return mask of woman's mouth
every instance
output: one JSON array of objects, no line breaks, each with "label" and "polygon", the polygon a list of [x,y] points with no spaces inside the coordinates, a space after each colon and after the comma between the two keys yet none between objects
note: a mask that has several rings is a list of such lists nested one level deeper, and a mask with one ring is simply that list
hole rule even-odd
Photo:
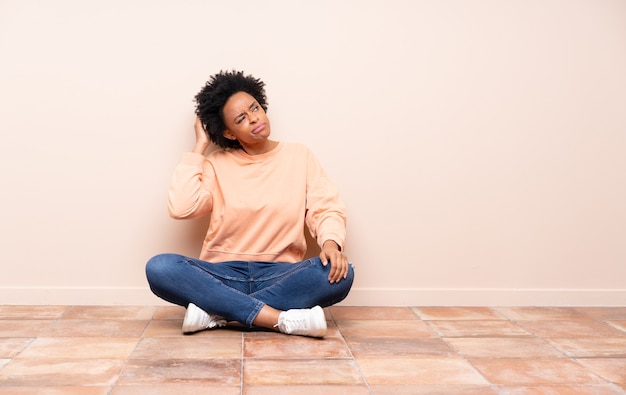
[{"label": "woman's mouth", "polygon": [[266,125],[267,124],[263,123],[253,129],[251,133],[253,134],[257,134],[265,129]]}]

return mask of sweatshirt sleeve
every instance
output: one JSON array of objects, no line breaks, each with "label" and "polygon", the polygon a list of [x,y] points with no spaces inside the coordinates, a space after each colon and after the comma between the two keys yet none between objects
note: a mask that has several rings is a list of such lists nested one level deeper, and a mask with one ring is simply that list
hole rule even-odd
[{"label": "sweatshirt sleeve", "polygon": [[189,152],[183,154],[182,160],[175,169],[171,181],[168,193],[168,206],[170,217],[177,219],[188,219],[200,217],[209,214],[212,209],[212,197],[209,186],[215,182],[215,174],[213,168],[207,159],[203,155]]},{"label": "sweatshirt sleeve", "polygon": [[346,232],[346,219],[345,206],[335,185],[330,181],[317,160],[310,151],[307,150],[307,172],[306,215],[305,219],[308,228],[313,238],[315,238],[319,246],[322,247],[323,243],[328,240],[334,240],[342,249],[344,248]]}]

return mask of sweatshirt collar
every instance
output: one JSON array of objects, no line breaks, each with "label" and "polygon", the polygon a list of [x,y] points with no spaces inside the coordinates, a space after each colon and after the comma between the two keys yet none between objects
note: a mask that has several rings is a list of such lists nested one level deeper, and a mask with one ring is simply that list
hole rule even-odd
[{"label": "sweatshirt collar", "polygon": [[234,154],[250,162],[255,162],[253,163],[261,162],[276,155],[283,147],[283,142],[279,141],[277,145],[272,149],[266,153],[255,155],[250,155],[246,153],[243,149],[234,150]]}]

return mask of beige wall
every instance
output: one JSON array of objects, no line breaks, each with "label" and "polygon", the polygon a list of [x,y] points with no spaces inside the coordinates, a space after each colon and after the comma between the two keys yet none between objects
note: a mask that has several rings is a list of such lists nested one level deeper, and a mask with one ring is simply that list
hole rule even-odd
[{"label": "beige wall", "polygon": [[0,303],[143,304],[161,303],[148,291],[143,270],[146,259],[159,252],[198,253],[203,221],[174,221],[167,216],[165,198],[170,175],[182,152],[193,147],[193,97],[209,76],[221,69],[239,68],[266,80],[275,138],[306,143],[313,150],[341,190],[349,208],[348,254],[357,266],[357,281],[346,304],[447,305],[626,305],[626,2],[622,0],[508,0],[252,1],[0,0],[0,163],[2,171],[0,242]]}]

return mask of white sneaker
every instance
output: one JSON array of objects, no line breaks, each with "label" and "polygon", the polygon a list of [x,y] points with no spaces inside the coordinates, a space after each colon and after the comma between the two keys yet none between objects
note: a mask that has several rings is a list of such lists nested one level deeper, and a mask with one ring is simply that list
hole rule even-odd
[{"label": "white sneaker", "polygon": [[324,337],[327,330],[326,318],[323,310],[320,306],[316,306],[310,309],[292,309],[280,313],[277,326],[281,332],[286,334],[307,336],[314,337]]},{"label": "white sneaker", "polygon": [[192,303],[190,303],[187,308],[185,316],[183,321],[182,330],[184,334],[189,334],[207,329],[226,326],[227,322],[224,318],[216,315],[209,314]]}]

